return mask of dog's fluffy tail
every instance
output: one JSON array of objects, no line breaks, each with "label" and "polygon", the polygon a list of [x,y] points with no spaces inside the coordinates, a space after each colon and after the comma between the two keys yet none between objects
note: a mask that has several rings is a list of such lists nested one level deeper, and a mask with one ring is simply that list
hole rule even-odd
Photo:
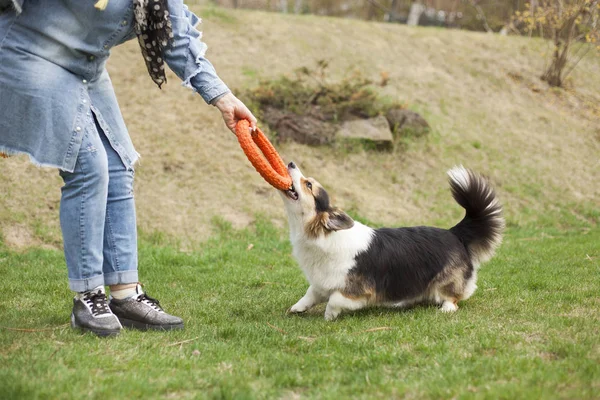
[{"label": "dog's fluffy tail", "polygon": [[453,198],[467,211],[465,216],[457,225],[449,230],[460,238],[466,247],[474,264],[478,265],[490,259],[502,240],[502,234],[505,224],[502,214],[502,208],[493,189],[483,177],[461,166],[457,166],[448,171],[449,181]]}]

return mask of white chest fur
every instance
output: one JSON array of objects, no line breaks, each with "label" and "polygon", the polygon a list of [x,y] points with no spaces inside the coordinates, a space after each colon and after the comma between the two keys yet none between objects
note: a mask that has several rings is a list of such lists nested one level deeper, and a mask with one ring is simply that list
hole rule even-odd
[{"label": "white chest fur", "polygon": [[291,232],[291,239],[293,247],[293,254],[310,284],[325,291],[333,291],[344,287],[348,271],[355,266],[355,256],[360,252],[366,250],[369,246],[374,233],[373,229],[355,221],[354,226],[350,229],[333,232],[315,239],[309,238],[301,231]]}]

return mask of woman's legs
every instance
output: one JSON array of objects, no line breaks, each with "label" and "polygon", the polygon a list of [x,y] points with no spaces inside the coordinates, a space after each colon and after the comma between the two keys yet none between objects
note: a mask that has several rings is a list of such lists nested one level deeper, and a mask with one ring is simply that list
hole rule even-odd
[{"label": "woman's legs", "polygon": [[71,316],[71,326],[87,331],[91,331],[100,336],[109,336],[118,334],[122,327],[118,319],[109,308],[104,288],[105,278],[103,271],[104,259],[104,244],[106,212],[109,189],[109,160],[98,130],[93,124],[88,124],[73,173],[61,171],[60,174],[64,181],[60,209],[60,221],[63,234],[64,248],[70,286],[71,290],[78,292],[73,301],[73,308]]},{"label": "woman's legs", "polygon": [[88,291],[104,284],[103,267],[103,250],[104,230],[109,177],[107,156],[97,131],[91,128],[86,130],[75,167],[73,173],[59,171],[64,183],[60,206],[60,222],[63,235],[65,257],[68,269],[69,285],[72,290],[78,292]]},{"label": "woman's legs", "polygon": [[[182,319],[165,313],[156,300],[146,295],[138,284],[138,265],[136,219],[133,191],[134,170],[125,165],[118,154],[112,147],[105,133],[94,118],[94,122],[86,132],[73,174],[61,171],[65,184],[62,189],[60,217],[64,240],[64,246],[71,289],[79,293],[75,296],[72,317],[72,325],[104,336],[117,334],[121,327],[120,320],[124,326],[140,329],[154,329],[167,330],[184,328]],[[119,291],[119,295],[108,303],[103,285],[111,285],[111,292]]]},{"label": "woman's legs", "polygon": [[[135,285],[138,280],[138,259],[135,203],[133,193],[134,170],[124,165],[117,152],[113,149],[104,133],[99,134],[107,156],[109,176],[104,229],[103,254],[103,262],[104,284],[109,286],[128,284]],[[98,125],[97,131],[102,132]]]},{"label": "woman's legs", "polygon": [[60,212],[60,219],[64,242],[64,248],[71,290],[78,292],[88,291],[102,285],[130,284],[138,281],[137,266],[137,238],[135,208],[133,196],[133,171],[125,166],[94,119],[94,129],[90,128],[86,131],[75,168],[74,173],[60,172],[65,184],[62,189]]}]

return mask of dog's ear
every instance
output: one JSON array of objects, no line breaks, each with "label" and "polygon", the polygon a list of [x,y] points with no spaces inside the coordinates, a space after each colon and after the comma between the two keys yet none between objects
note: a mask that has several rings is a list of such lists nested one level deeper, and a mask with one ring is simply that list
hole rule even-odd
[{"label": "dog's ear", "polygon": [[353,227],[354,223],[353,219],[341,210],[337,209],[332,209],[327,212],[328,217],[325,222],[325,227],[327,230],[334,231],[349,229]]}]

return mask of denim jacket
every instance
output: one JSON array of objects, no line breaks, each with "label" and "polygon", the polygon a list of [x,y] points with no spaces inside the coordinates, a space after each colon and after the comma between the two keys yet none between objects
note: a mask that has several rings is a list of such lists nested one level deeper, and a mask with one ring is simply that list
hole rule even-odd
[{"label": "denim jacket", "polygon": [[[110,78],[105,66],[112,47],[134,38],[133,0],[111,0],[105,10],[99,10],[94,7],[95,0],[10,0],[11,6],[0,9],[0,151],[11,154],[26,153],[38,165],[57,167],[68,172],[73,171],[85,132],[94,128],[94,117],[127,167],[131,168],[139,156],[132,144],[117,102]],[[164,57],[165,61],[186,86],[198,92],[207,103],[229,91],[226,85],[220,80],[211,64],[204,56],[206,45],[200,41],[200,32],[194,28],[200,20],[179,0],[168,0],[174,38]],[[155,85],[148,76],[147,85]]]}]

